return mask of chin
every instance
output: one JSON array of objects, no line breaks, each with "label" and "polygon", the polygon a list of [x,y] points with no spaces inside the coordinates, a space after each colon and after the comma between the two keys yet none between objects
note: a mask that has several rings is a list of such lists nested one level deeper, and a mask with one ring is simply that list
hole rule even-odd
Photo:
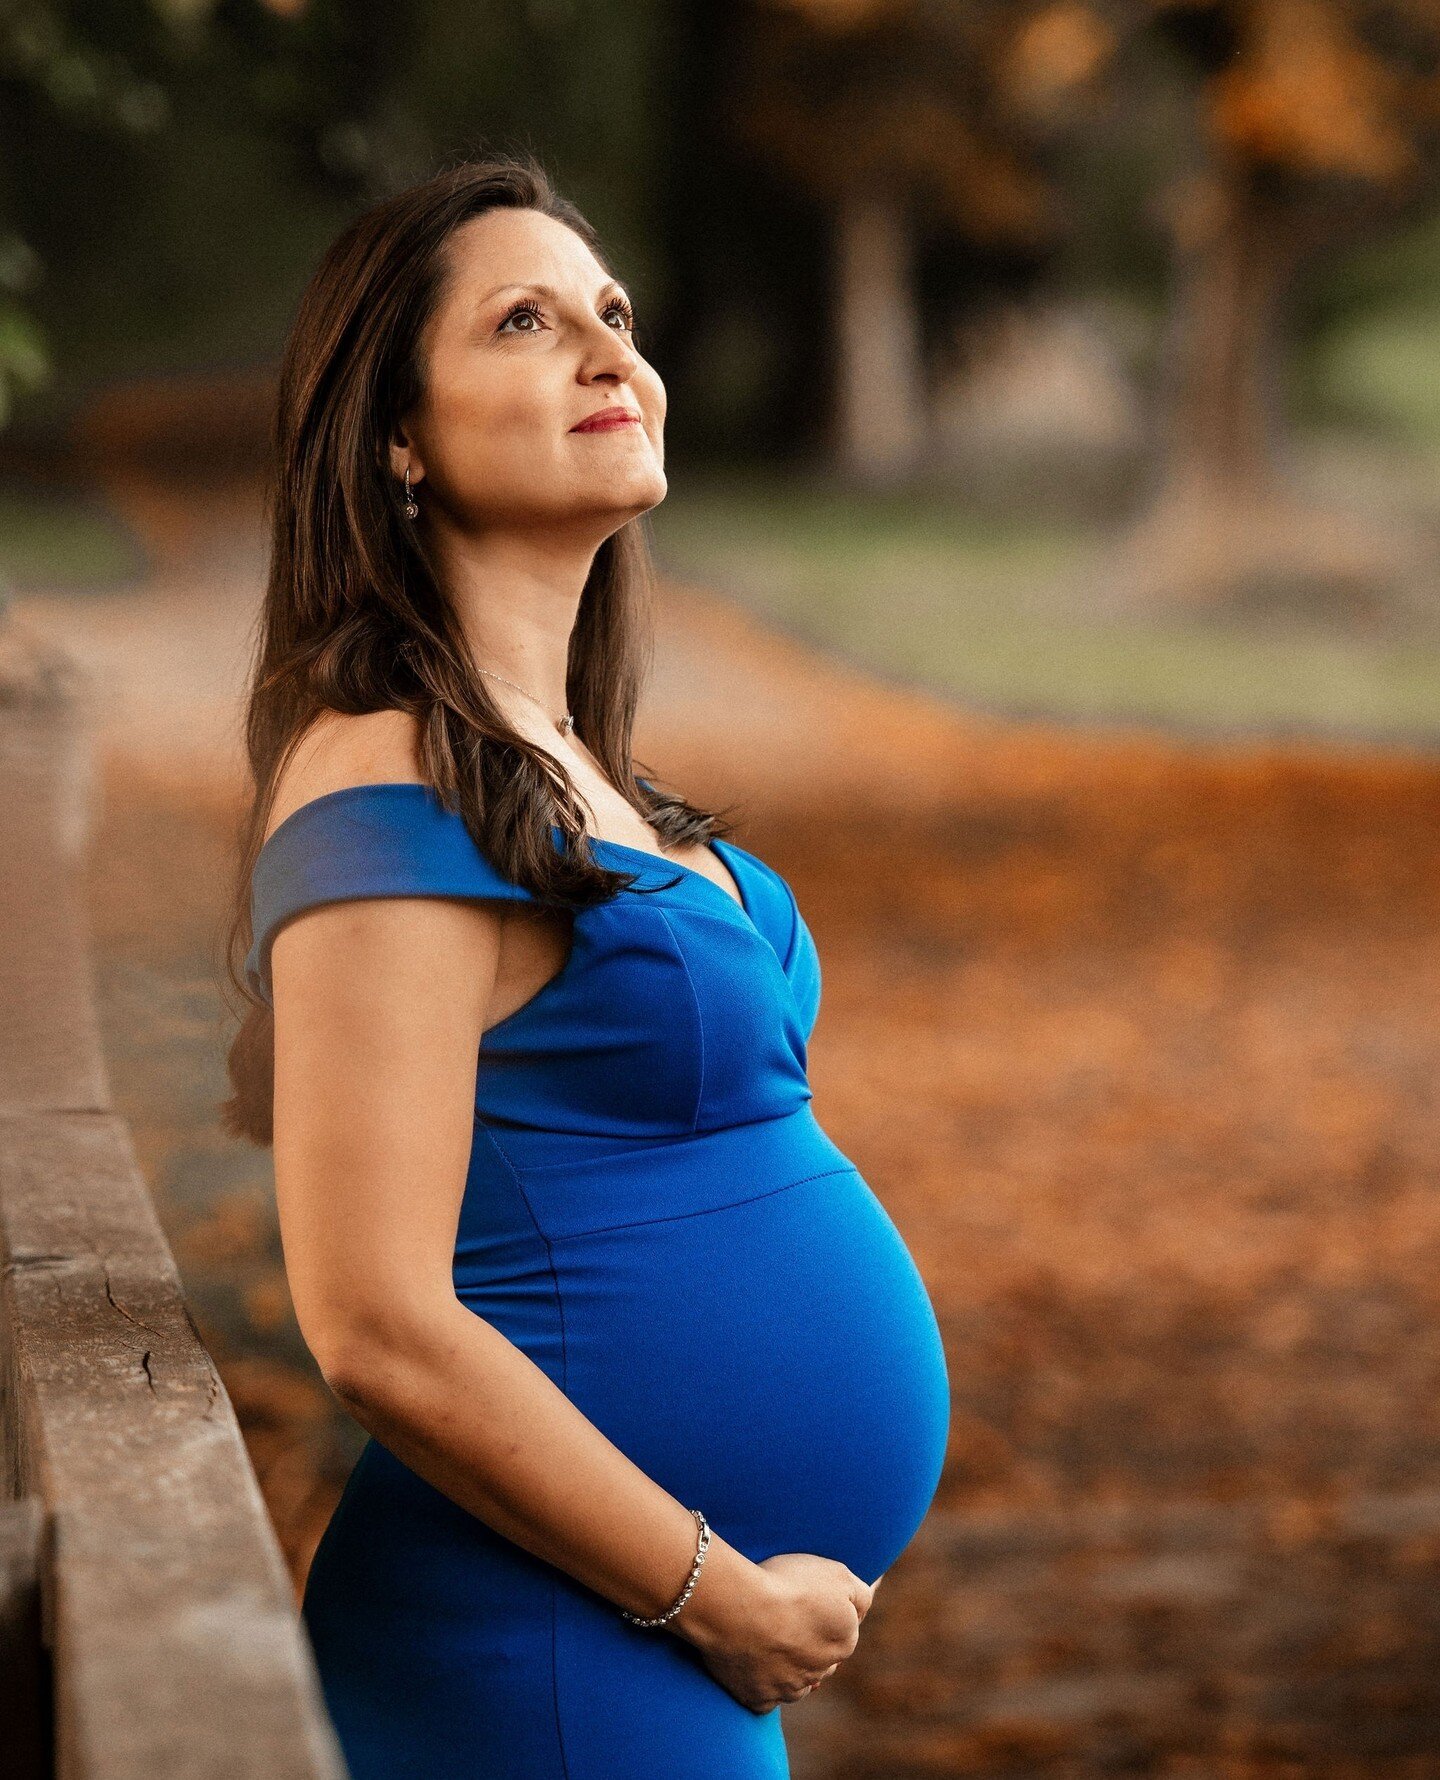
[{"label": "chin", "polygon": [[616,492],[613,487],[607,491],[606,507],[613,511],[623,510],[622,521],[637,517],[659,505],[668,494],[668,483],[663,475],[636,479],[633,488],[625,490],[622,502],[617,505]]}]

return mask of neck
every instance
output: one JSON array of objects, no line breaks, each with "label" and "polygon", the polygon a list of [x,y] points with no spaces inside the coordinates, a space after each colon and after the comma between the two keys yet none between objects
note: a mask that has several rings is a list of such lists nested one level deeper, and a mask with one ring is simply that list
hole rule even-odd
[{"label": "neck", "polygon": [[[581,542],[552,533],[438,539],[439,565],[473,664],[518,685],[557,719],[567,711],[566,687],[570,641],[580,600],[597,548],[592,538]],[[506,690],[491,678],[486,687],[492,694]]]}]

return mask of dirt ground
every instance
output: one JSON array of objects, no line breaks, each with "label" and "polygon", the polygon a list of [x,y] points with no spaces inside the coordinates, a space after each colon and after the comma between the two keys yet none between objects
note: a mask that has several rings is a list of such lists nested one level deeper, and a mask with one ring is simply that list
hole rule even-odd
[{"label": "dirt ground", "polygon": [[[655,670],[637,738],[641,768],[735,812],[738,838],[790,878],[820,947],[825,991],[810,1056],[817,1115],[863,1170],[911,1246],[941,1316],[955,1397],[951,1450],[936,1509],[878,1597],[855,1657],[815,1699],[785,1710],[799,1780],[910,1780],[962,1774],[1440,1775],[1440,927],[1440,757],[1177,740],[982,719],[818,655],[694,587],[661,586]],[[90,867],[97,969],[115,1082],[207,1339],[217,1354],[297,1583],[359,1442],[310,1367],[289,1315],[266,1157],[217,1131],[226,1023],[215,976],[240,782],[236,719],[264,544],[252,485],[190,490],[130,472],[108,491],[150,544],[156,571],[143,588],[99,597],[28,595],[20,615],[67,643],[90,671],[104,791]]]}]

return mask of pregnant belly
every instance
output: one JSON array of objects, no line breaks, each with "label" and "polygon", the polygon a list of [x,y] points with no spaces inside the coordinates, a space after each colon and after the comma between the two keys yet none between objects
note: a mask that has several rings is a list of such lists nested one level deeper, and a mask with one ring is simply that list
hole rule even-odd
[{"label": "pregnant belly", "polygon": [[564,1343],[563,1382],[572,1399],[628,1456],[688,1506],[700,1507],[718,1534],[756,1561],[782,1551],[809,1551],[841,1560],[869,1583],[893,1563],[914,1536],[933,1498],[943,1465],[949,1420],[949,1387],[941,1338],[926,1288],[894,1223],[855,1167],[835,1165],[833,1146],[825,1156],[827,1171],[709,1209],[578,1234],[551,1245]]}]

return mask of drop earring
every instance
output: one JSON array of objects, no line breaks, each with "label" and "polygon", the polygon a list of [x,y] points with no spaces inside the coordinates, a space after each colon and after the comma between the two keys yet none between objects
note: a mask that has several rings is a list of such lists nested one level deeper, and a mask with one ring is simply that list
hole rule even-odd
[{"label": "drop earring", "polygon": [[419,509],[410,486],[410,470],[407,464],[404,477],[405,489],[405,511],[408,517],[412,520],[418,517]]}]

